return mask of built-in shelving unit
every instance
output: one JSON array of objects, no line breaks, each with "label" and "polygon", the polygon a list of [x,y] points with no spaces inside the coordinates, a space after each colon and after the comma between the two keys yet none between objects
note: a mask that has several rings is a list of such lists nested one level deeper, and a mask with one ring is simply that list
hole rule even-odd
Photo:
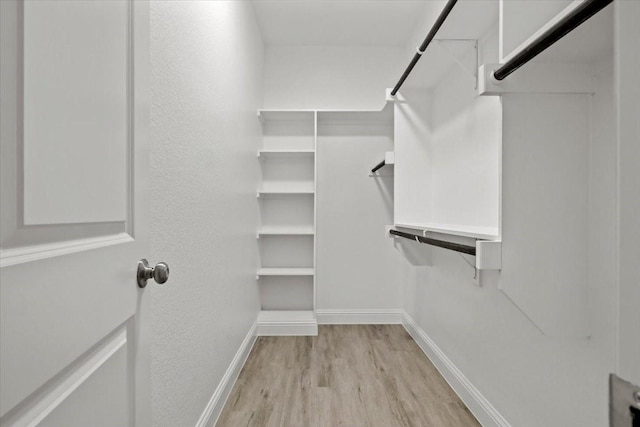
[{"label": "built-in shelving unit", "polygon": [[263,147],[257,152],[262,178],[257,194],[260,208],[261,224],[257,232],[260,260],[256,275],[260,288],[262,310],[258,318],[258,335],[317,335],[317,324],[315,314],[315,257],[316,149],[316,112],[311,110],[260,110],[258,116],[262,122],[263,136]]},{"label": "built-in shelving unit", "polygon": [[[392,140],[393,130],[393,104],[388,103],[383,110],[262,110],[257,114],[262,124],[263,136],[263,145],[257,152],[261,173],[261,181],[257,190],[261,219],[261,223],[256,233],[260,257],[260,264],[256,271],[261,301],[261,312],[258,318],[258,335],[317,335],[316,306],[316,221],[317,197],[316,186],[318,170],[317,146],[319,138],[328,144],[343,143],[348,140],[352,147],[365,141],[369,151],[366,158],[358,151],[362,161],[368,162],[383,155],[387,164],[393,164]],[[371,191],[389,194],[392,188],[387,173],[378,174],[379,182]],[[327,258],[328,263],[341,261]],[[374,152],[372,147],[378,147]]]}]

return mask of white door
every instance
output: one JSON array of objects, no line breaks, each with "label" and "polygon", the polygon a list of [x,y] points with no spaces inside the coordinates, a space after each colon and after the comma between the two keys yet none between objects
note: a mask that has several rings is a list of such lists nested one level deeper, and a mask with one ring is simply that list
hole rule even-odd
[{"label": "white door", "polygon": [[0,334],[0,426],[124,426],[149,424],[148,371],[145,354],[145,291],[136,287],[136,260],[148,256],[148,210],[147,206],[148,152],[148,2],[137,0],[1,0],[1,219]]}]

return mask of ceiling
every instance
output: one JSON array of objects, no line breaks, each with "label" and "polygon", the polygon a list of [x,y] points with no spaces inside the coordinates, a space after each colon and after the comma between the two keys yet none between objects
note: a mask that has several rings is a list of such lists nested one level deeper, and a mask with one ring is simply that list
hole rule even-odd
[{"label": "ceiling", "polygon": [[437,13],[442,9],[443,1],[427,0],[253,0],[265,44],[273,45],[378,46],[398,46],[406,43],[419,19],[431,8]]}]

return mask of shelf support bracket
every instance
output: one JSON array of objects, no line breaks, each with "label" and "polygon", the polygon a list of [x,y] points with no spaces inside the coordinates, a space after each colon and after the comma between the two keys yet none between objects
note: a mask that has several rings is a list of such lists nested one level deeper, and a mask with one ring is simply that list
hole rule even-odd
[{"label": "shelf support bracket", "polygon": [[[475,79],[475,90],[478,86],[478,72],[479,62],[478,39],[437,39],[435,45],[439,48],[445,53],[462,69]],[[459,42],[472,43],[475,53],[475,64],[471,67],[463,63],[454,52],[447,48],[445,42]]]}]

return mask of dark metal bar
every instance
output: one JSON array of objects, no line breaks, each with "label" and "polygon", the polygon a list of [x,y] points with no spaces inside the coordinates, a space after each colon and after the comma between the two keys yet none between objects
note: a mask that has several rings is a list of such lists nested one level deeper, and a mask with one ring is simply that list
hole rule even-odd
[{"label": "dark metal bar", "polygon": [[429,238],[422,236],[403,232],[395,230],[389,230],[390,234],[427,244],[462,253],[475,256],[476,254],[476,248],[472,246],[450,242],[436,239]]},{"label": "dark metal bar", "polygon": [[494,72],[494,76],[496,80],[502,80],[552,45],[597,13],[614,0],[586,0],[536,39],[528,46],[508,61]]},{"label": "dark metal bar", "polygon": [[385,159],[379,163],[373,168],[371,170],[372,173],[374,173],[378,170],[382,168],[382,167],[386,165]]},{"label": "dark metal bar", "polygon": [[451,11],[453,7],[457,2],[457,0],[449,0],[442,11],[415,55],[397,83],[391,92],[391,96],[395,96],[398,91],[413,69],[428,46],[431,42]]}]

